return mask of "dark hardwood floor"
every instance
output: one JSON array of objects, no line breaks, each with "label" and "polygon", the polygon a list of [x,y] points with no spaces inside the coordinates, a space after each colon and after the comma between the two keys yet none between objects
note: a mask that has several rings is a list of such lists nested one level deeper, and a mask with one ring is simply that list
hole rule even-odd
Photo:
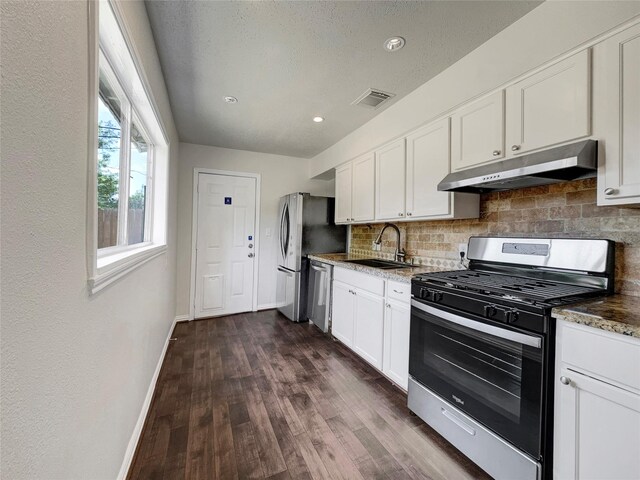
[{"label": "dark hardwood floor", "polygon": [[405,395],[380,374],[341,344],[333,341],[310,324],[294,324],[273,310],[178,324],[162,368],[153,400],[128,478],[135,479],[267,478],[272,479],[484,479],[489,477],[407,409]]}]

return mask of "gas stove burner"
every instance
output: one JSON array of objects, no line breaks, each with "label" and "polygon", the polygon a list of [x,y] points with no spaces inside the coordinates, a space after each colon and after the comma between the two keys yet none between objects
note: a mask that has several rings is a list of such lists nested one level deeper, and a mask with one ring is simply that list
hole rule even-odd
[{"label": "gas stove burner", "polygon": [[547,302],[564,298],[579,296],[589,296],[602,293],[602,289],[558,282],[492,272],[474,271],[466,271],[440,272],[422,275],[419,279],[425,282],[442,285],[464,290],[470,290],[490,295],[501,296],[522,301]]}]

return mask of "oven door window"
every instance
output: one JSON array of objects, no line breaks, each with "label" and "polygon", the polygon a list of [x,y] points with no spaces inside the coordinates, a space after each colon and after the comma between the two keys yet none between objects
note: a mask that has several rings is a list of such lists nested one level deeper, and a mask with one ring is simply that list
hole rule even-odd
[{"label": "oven door window", "polygon": [[410,374],[417,381],[535,458],[540,457],[541,437],[541,428],[543,353],[541,348],[531,346],[451,322],[412,307],[410,347]]}]

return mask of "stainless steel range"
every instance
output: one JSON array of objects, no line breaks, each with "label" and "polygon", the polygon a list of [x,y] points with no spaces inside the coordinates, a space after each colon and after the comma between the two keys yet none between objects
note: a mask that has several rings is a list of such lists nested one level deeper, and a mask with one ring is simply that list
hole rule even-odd
[{"label": "stainless steel range", "polygon": [[412,281],[412,295],[408,402],[409,408],[493,477],[507,480],[552,479],[553,425],[553,376],[555,344],[555,323],[551,316],[551,308],[590,297],[613,293],[614,282],[614,243],[607,240],[471,237],[468,246],[468,270],[418,275]]}]

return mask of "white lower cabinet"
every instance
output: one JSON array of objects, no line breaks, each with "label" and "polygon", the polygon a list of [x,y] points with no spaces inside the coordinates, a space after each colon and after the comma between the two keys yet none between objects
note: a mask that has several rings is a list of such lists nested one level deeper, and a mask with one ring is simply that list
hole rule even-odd
[{"label": "white lower cabinet", "polygon": [[355,326],[353,348],[359,355],[371,364],[378,369],[382,369],[383,350],[384,298],[372,294],[360,289],[354,288],[355,304],[355,309],[354,316]]},{"label": "white lower cabinet", "polygon": [[355,299],[353,293],[352,287],[339,281],[333,280],[332,309],[332,335],[343,343],[349,347],[353,347],[355,316]]},{"label": "white lower cabinet", "polygon": [[336,267],[334,271],[332,309],[332,335],[384,374],[397,385],[406,390],[408,385],[409,335],[410,317],[410,284],[387,280],[371,275],[342,268]]},{"label": "white lower cabinet", "polygon": [[554,479],[559,480],[595,479],[620,480],[635,480],[640,478],[640,341],[588,327],[559,321],[558,332],[558,359],[556,367],[555,398]]},{"label": "white lower cabinet", "polygon": [[385,310],[384,329],[384,340],[383,373],[400,387],[407,390],[408,384],[409,348],[410,316],[410,304],[391,299],[387,301]]}]

